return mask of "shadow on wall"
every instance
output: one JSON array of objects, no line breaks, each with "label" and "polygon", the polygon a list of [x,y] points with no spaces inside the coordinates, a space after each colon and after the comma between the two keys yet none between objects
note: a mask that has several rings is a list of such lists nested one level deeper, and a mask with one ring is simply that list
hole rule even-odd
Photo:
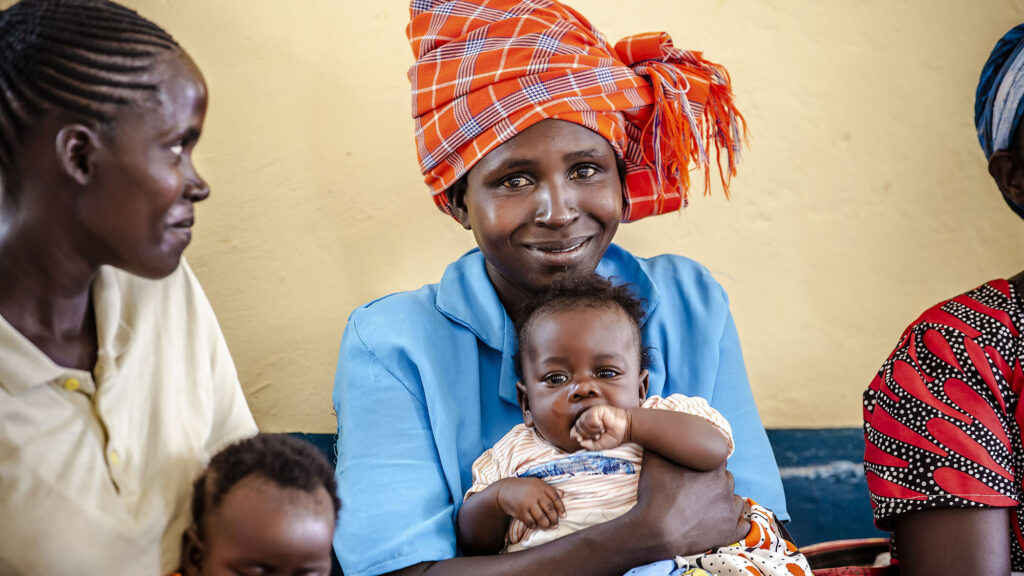
[{"label": "shadow on wall", "polygon": [[[887,535],[874,527],[870,503],[862,461],[864,450],[863,431],[859,428],[842,429],[779,429],[767,431],[782,477],[791,519],[787,527],[797,544],[801,546],[815,543],[835,540],[882,537]],[[335,450],[336,435],[295,433],[294,435],[311,442],[321,450],[333,466],[337,460]],[[340,568],[335,567],[334,575],[340,574]]]}]

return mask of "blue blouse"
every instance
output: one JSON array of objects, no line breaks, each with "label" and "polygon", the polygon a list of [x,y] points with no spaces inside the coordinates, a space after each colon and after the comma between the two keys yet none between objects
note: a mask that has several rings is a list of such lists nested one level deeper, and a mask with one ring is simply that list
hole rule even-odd
[{"label": "blue blouse", "polygon": [[[421,562],[446,559],[457,555],[454,521],[465,491],[471,486],[471,465],[477,457],[523,419],[516,401],[514,364],[515,330],[487,275],[483,255],[475,249],[447,267],[440,283],[383,297],[353,311],[342,340],[332,399],[339,421],[337,475],[342,506],[334,544],[346,576],[385,573]],[[780,519],[788,519],[780,476],[747,380],[739,342],[724,290],[702,265],[674,254],[640,259],[614,244],[609,247],[596,272],[618,283],[631,282],[645,302],[644,344],[650,348],[649,396],[677,393],[704,397],[731,422],[736,448],[727,465],[735,478],[736,492],[772,509]]]}]

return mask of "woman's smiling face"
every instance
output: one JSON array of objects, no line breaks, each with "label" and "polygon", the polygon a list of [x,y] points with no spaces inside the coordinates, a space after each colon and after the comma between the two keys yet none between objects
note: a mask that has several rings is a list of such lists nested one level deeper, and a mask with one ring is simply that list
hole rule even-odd
[{"label": "woman's smiling face", "polygon": [[623,210],[623,192],[614,149],[602,136],[579,125],[562,120],[548,119],[533,125],[489,153],[468,172],[465,193],[454,199],[455,213],[463,225],[473,231],[477,243],[487,262],[488,274],[505,306],[517,302],[524,296],[545,291],[555,276],[562,273],[585,273],[594,271],[615,234]]},{"label": "woman's smiling face", "polygon": [[177,267],[183,251],[191,239],[191,229],[195,219],[193,204],[208,197],[209,189],[192,164],[192,151],[202,129],[207,103],[206,86],[198,69],[189,57],[182,52],[175,51],[162,56],[139,80],[158,86],[153,93],[142,97],[136,106],[126,106],[114,120],[113,127],[101,133],[95,172],[89,193],[81,195],[77,205],[78,215],[85,228],[90,260],[102,264],[110,264],[144,277],[157,278],[171,273]]}]

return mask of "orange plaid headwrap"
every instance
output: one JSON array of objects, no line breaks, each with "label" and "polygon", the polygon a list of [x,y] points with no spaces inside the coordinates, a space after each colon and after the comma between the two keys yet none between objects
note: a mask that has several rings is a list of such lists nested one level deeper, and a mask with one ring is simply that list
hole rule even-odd
[{"label": "orange plaid headwrap", "polygon": [[416,60],[410,71],[419,165],[439,209],[451,215],[446,190],[490,151],[542,119],[557,118],[579,124],[604,136],[626,163],[624,222],[676,210],[686,202],[691,161],[704,172],[705,193],[710,187],[709,154],[714,150],[725,192],[736,167],[745,122],[734,106],[729,76],[724,67],[705,61],[700,53],[675,48],[666,33],[648,33],[625,38],[613,47],[580,13],[554,0],[412,0],[407,31]]}]

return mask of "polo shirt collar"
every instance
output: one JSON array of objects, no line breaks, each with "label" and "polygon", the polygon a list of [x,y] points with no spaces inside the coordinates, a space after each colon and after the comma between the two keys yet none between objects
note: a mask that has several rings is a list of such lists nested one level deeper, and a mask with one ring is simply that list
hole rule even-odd
[{"label": "polo shirt collar", "polygon": [[146,305],[139,302],[131,302],[126,298],[118,281],[115,269],[108,266],[102,266],[99,271],[92,287],[92,295],[97,327],[97,332],[99,347],[99,357],[108,356],[111,360],[115,360],[123,354],[128,345],[133,332],[124,319],[129,316],[127,307],[131,306]]},{"label": "polo shirt collar", "polygon": [[[486,271],[485,260],[479,249],[473,249],[447,267],[441,279],[435,302],[437,310],[453,321],[465,327],[487,346],[502,353],[498,390],[500,397],[507,402],[517,405],[515,385],[516,381],[513,358],[516,351],[514,326],[499,299]],[[652,280],[636,258],[617,245],[611,244],[597,268],[597,273],[612,280],[614,284],[631,283],[636,287],[636,296],[642,299],[645,317],[649,318],[660,300],[660,293]]]},{"label": "polo shirt collar", "polygon": [[[0,385],[12,395],[23,393],[35,387],[61,379],[74,370],[57,365],[40,349],[11,325],[6,319],[0,316]],[[107,355],[116,360],[127,346],[131,336],[131,330],[122,320],[123,301],[120,287],[113,275],[113,270],[102,266],[92,286],[92,296],[97,328],[100,357]]]}]

